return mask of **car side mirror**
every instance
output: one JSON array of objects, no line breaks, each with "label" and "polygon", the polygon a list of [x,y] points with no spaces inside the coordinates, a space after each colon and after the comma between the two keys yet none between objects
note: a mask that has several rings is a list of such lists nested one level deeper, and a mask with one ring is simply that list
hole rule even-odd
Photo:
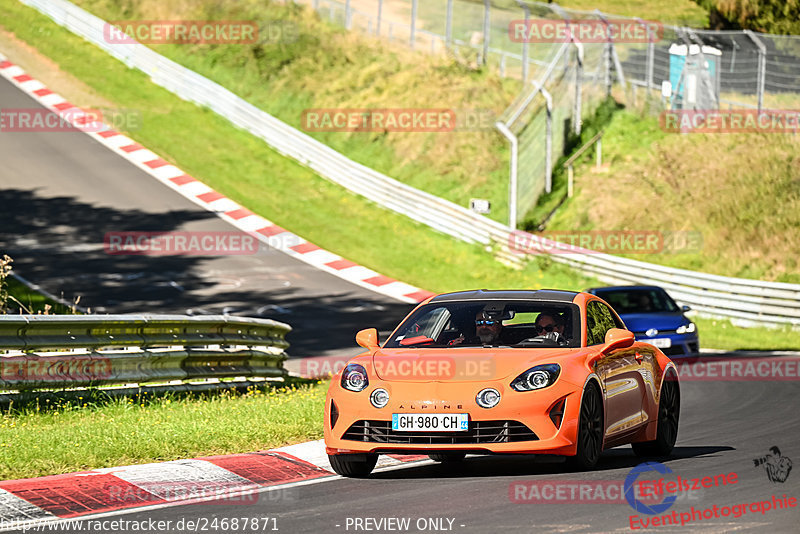
[{"label": "car side mirror", "polygon": [[634,344],[635,338],[632,331],[616,328],[611,328],[606,332],[605,339],[605,344],[602,350],[604,354],[616,349],[629,347]]},{"label": "car side mirror", "polygon": [[691,307],[687,305],[683,305],[681,308],[683,312],[686,312],[691,311]]},{"label": "car side mirror", "polygon": [[378,333],[375,328],[370,328],[359,331],[356,335],[356,340],[357,344],[366,349],[371,351],[375,350],[379,348]]}]

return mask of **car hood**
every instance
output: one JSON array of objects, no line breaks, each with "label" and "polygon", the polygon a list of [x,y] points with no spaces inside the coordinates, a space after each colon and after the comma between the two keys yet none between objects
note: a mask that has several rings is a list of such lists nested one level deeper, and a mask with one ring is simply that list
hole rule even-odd
[{"label": "car hood", "polygon": [[674,312],[666,313],[648,313],[628,314],[620,315],[628,329],[634,332],[646,332],[649,328],[654,328],[660,331],[669,330],[675,330],[680,326],[685,324],[689,321],[679,312]]},{"label": "car hood", "polygon": [[381,349],[372,354],[372,363],[374,371],[381,380],[393,382],[468,382],[503,379],[513,375],[512,378],[537,364],[556,363],[563,357],[577,354],[582,349],[560,348],[539,348],[533,349],[511,348],[450,348],[446,349]]}]

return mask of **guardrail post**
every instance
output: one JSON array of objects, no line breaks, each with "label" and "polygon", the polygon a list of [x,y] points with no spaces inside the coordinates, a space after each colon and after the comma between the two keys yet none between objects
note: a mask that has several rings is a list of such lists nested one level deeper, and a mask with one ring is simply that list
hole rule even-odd
[{"label": "guardrail post", "polygon": [[411,16],[410,37],[410,46],[412,49],[415,47],[416,29],[416,22],[418,7],[418,0],[412,0],[412,12]]},{"label": "guardrail post", "polygon": [[766,52],[766,48],[762,41],[750,30],[744,30],[744,32],[755,44],[758,50],[758,73],[757,88],[758,112],[760,113],[763,107],[763,101],[765,82]]},{"label": "guardrail post", "polygon": [[596,143],[596,169],[600,171],[602,164],[602,131]]},{"label": "guardrail post", "polygon": [[518,139],[508,127],[505,123],[498,121],[495,126],[500,132],[510,143],[511,150],[510,155],[509,186],[509,226],[512,230],[516,229],[517,223],[517,203],[518,171]]},{"label": "guardrail post", "polygon": [[573,165],[569,165],[567,169],[568,171],[568,188],[567,195],[570,199],[573,195],[574,174]]},{"label": "guardrail post", "polygon": [[483,33],[483,53],[482,64],[487,66],[489,49],[491,29],[490,20],[491,4],[490,0],[484,0],[484,10]]}]

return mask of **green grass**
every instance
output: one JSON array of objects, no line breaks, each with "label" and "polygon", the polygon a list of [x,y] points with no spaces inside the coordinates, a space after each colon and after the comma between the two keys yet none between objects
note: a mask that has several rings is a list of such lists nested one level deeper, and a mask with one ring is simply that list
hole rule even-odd
[{"label": "green grass", "polygon": [[85,402],[81,400],[36,404],[6,410],[0,418],[0,480],[42,476],[90,469],[213,455],[263,450],[322,437],[321,415],[328,383],[267,389],[251,389],[246,394],[226,393],[181,398],[173,395],[142,401],[133,398]]},{"label": "green grass", "polygon": [[30,313],[35,314],[39,313],[62,314],[73,313],[72,309],[50,299],[28,287],[12,277],[6,279],[8,293],[11,297],[6,304],[10,313]]},{"label": "green grass", "polygon": [[676,0],[669,2],[662,2],[651,0],[563,0],[557,3],[565,8],[586,11],[599,10],[610,15],[614,15],[630,17],[639,17],[643,19],[657,21],[667,24],[704,28],[708,27],[709,17],[708,11],[691,0]]},{"label": "green grass", "polygon": [[160,18],[176,19],[279,20],[295,23],[300,32],[294,42],[244,45],[153,45],[154,50],[220,84],[293,127],[303,130],[303,111],[309,109],[357,109],[374,108],[453,109],[459,117],[488,117],[483,129],[476,131],[430,132],[306,132],[350,158],[407,184],[468,207],[470,198],[486,198],[492,202],[492,219],[507,221],[507,143],[494,129],[495,118],[509,105],[522,87],[516,79],[502,79],[488,69],[478,70],[443,56],[416,53],[404,47],[352,33],[320,19],[309,7],[289,6],[261,0],[202,0],[191,2],[151,0],[110,2],[103,0],[76,0],[77,4],[106,20],[151,19],[157,12]]},{"label": "green grass", "polygon": [[772,329],[739,327],[734,325],[728,320],[693,317],[692,319],[697,325],[701,348],[711,348],[723,350],[783,350],[800,351],[800,331],[785,327]]},{"label": "green grass", "polygon": [[596,230],[693,231],[702,234],[702,243],[698,250],[626,255],[633,259],[715,274],[800,284],[800,160],[797,136],[774,134],[674,134],[661,131],[657,118],[638,111],[624,110],[614,114],[603,136],[603,161],[609,167],[598,173],[589,161],[576,168],[576,195],[565,202],[548,225],[548,230]]}]

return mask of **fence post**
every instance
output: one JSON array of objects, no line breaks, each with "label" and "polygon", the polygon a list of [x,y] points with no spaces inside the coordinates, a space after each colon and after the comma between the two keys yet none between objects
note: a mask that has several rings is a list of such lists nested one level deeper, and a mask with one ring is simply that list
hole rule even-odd
[{"label": "fence post", "polygon": [[509,178],[509,225],[512,230],[516,229],[517,219],[517,206],[518,152],[518,139],[504,123],[498,121],[495,126],[500,132],[509,141],[511,146]]},{"label": "fence post", "polygon": [[[529,75],[529,44],[526,39],[522,41],[522,67],[523,83],[527,83]],[[522,2],[522,0],[516,0],[519,5],[524,11],[525,28],[527,29],[529,25],[530,15],[530,9],[528,5]]]},{"label": "fence post", "polygon": [[[646,73],[645,77],[646,89],[645,101],[648,102],[651,97],[650,93],[652,89],[653,85],[654,55],[654,42],[652,32],[647,22],[637,17],[635,20],[644,27],[648,38],[648,43],[646,57]],[[636,105],[634,101],[634,106]]]},{"label": "fence post", "polygon": [[378,0],[378,8],[376,26],[376,36],[380,36],[381,26],[382,16],[383,0]]},{"label": "fence post", "polygon": [[412,0],[412,12],[411,16],[410,39],[410,47],[413,49],[415,46],[416,22],[418,6],[418,0]]},{"label": "fence post", "polygon": [[573,111],[573,122],[574,132],[576,135],[580,135],[582,127],[582,81],[583,73],[584,51],[583,45],[575,39],[573,34],[571,39],[576,48],[577,62],[575,80],[575,99]]},{"label": "fence post", "polygon": [[755,44],[758,49],[758,77],[757,86],[758,112],[760,113],[763,106],[763,94],[764,96],[766,57],[766,48],[762,41],[750,30],[744,30],[744,32]]},{"label": "fence post", "polygon": [[491,26],[490,24],[491,2],[490,0],[484,0],[484,8],[483,35],[483,56],[482,61],[483,65],[486,65],[488,61],[488,56],[489,50]]},{"label": "fence post", "polygon": [[453,5],[453,0],[447,0],[446,17],[446,44],[448,49],[452,44],[452,27]]},{"label": "fence post", "polygon": [[537,83],[539,82],[534,82],[538,89],[545,99],[546,105],[546,127],[545,150],[545,193],[552,193],[552,122],[553,102],[552,95],[542,86]]},{"label": "fence post", "polygon": [[345,29],[350,30],[351,28],[351,5],[350,0],[346,0],[345,3]]}]

